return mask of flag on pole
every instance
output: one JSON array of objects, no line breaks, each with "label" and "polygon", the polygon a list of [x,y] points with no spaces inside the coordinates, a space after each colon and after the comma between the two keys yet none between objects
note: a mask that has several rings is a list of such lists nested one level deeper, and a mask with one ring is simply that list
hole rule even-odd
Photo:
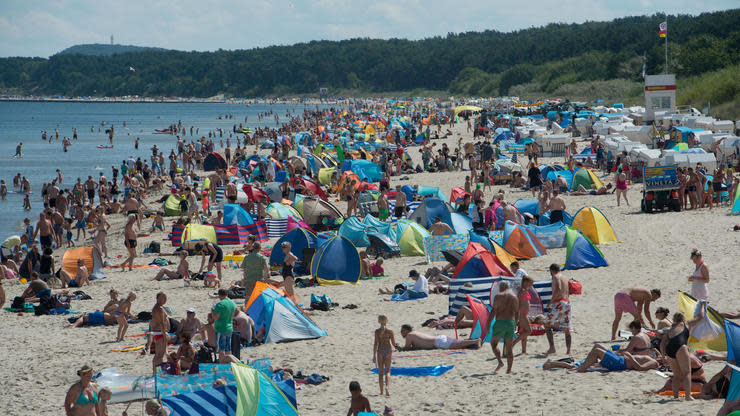
[{"label": "flag on pole", "polygon": [[661,22],[659,26],[659,35],[661,38],[665,38],[667,34],[667,22]]}]

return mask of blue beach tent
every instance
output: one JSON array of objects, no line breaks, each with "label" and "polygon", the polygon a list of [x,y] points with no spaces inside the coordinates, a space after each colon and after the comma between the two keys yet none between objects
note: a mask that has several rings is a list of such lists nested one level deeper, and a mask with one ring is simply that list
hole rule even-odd
[{"label": "blue beach tent", "polygon": [[566,230],[566,242],[567,246],[566,259],[564,269],[571,270],[585,268],[595,268],[609,266],[600,250],[584,235],[578,230],[568,227]]},{"label": "blue beach tent", "polygon": [[[291,244],[291,253],[296,256],[299,260],[304,261],[304,249],[316,248],[316,235],[311,231],[300,227],[296,227],[282,236],[274,245],[271,251],[269,262],[272,265],[278,265],[284,261],[285,255],[282,250],[282,242],[288,242]],[[296,272],[301,275],[310,273],[303,262],[301,263],[296,264]]]},{"label": "blue beach tent", "polygon": [[311,264],[311,274],[321,285],[331,285],[347,283],[357,283],[360,277],[361,263],[357,250],[353,243],[345,237],[340,235],[336,235],[321,243],[313,257]]},{"label": "blue beach tent", "polygon": [[321,329],[297,306],[293,300],[274,287],[262,282],[257,282],[252,294],[246,303],[246,313],[254,320],[256,330],[265,328],[265,343],[274,342],[283,342],[319,338],[328,334]]},{"label": "blue beach tent", "polygon": [[224,204],[223,213],[224,213],[223,222],[224,225],[240,225],[244,226],[253,225],[254,223],[253,219],[249,213],[243,208],[238,204]]}]

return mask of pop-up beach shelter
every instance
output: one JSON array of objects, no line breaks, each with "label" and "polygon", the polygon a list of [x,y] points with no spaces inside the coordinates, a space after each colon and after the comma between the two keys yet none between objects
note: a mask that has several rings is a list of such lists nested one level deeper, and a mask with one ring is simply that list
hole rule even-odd
[{"label": "pop-up beach shelter", "polygon": [[246,226],[254,224],[254,221],[250,214],[239,204],[224,204],[223,211],[224,215],[223,218],[223,225],[239,225]]},{"label": "pop-up beach shelter", "polygon": [[461,259],[457,265],[452,275],[452,279],[461,278],[468,278],[497,276],[513,276],[510,270],[491,252],[486,249],[483,245],[473,242],[471,242],[466,249]]},{"label": "pop-up beach shelter", "polygon": [[728,320],[724,320],[724,329],[726,337],[727,349],[727,362],[729,363],[733,361],[736,362],[732,368],[732,372],[729,390],[725,401],[736,401],[740,399],[740,367],[738,367],[738,359],[740,359],[740,325]]},{"label": "pop-up beach shelter", "polygon": [[570,185],[570,191],[576,191],[581,184],[586,190],[596,190],[604,186],[600,179],[590,170],[586,168],[579,168],[573,175],[573,179]]},{"label": "pop-up beach shelter", "polygon": [[575,215],[573,219],[572,227],[579,230],[595,244],[602,244],[617,241],[614,231],[609,222],[603,213],[595,207],[588,206],[580,209]]},{"label": "pop-up beach shelter", "polygon": [[338,218],[343,218],[341,212],[333,205],[329,202],[318,198],[306,197],[296,202],[294,207],[301,215],[307,224],[313,226],[320,225],[324,219],[331,220],[335,220]]},{"label": "pop-up beach shelter", "polygon": [[578,231],[568,226],[566,232],[566,245],[567,249],[564,269],[569,269],[569,270],[585,268],[595,268],[609,266],[599,249],[585,236]]},{"label": "pop-up beach shelter", "polygon": [[[724,317],[717,311],[711,307],[707,307],[707,315],[718,327],[722,329],[720,334],[716,337],[712,339],[701,340],[696,338],[692,335],[688,338],[687,346],[693,350],[702,349],[717,352],[724,351],[728,351],[727,339],[724,332]],[[698,301],[690,295],[684,292],[678,291],[678,311],[683,313],[688,320],[694,318]]]},{"label": "pop-up beach shelter", "polygon": [[503,248],[507,250],[513,256],[520,259],[528,259],[541,256],[546,254],[546,250],[535,236],[530,230],[511,221],[506,221],[504,229],[504,243]]},{"label": "pop-up beach shelter", "polygon": [[197,240],[205,240],[212,243],[218,243],[217,233],[212,225],[205,225],[199,224],[191,223],[186,225],[181,235],[181,245],[188,241]]},{"label": "pop-up beach shelter", "polygon": [[227,165],[225,161],[221,155],[217,153],[213,152],[205,157],[203,161],[203,167],[204,171],[214,171],[218,169],[226,169]]},{"label": "pop-up beach shelter", "polygon": [[265,373],[251,368],[243,364],[233,363],[232,368],[237,384],[237,400],[236,415],[241,416],[297,416],[298,412],[287,397],[273,382]]},{"label": "pop-up beach shelter", "polygon": [[408,220],[416,222],[425,228],[429,228],[435,221],[438,217],[443,222],[451,226],[452,226],[450,214],[453,210],[448,203],[438,198],[430,197],[422,200],[420,205],[408,216]]},{"label": "pop-up beach shelter", "polygon": [[255,329],[265,328],[265,343],[274,342],[283,342],[319,338],[328,334],[318,327],[295,303],[291,298],[287,297],[283,291],[263,282],[257,282],[252,293],[245,306],[245,311],[253,320],[255,324]]},{"label": "pop-up beach shelter", "polygon": [[105,278],[105,274],[103,271],[103,263],[101,255],[98,249],[92,246],[90,247],[83,247],[68,249],[64,252],[62,259],[62,269],[73,277],[76,275],[78,268],[78,259],[83,259],[89,273],[89,280],[93,280]]},{"label": "pop-up beach shelter", "polygon": [[312,277],[318,281],[321,285],[331,285],[347,283],[357,283],[359,279],[361,270],[361,261],[356,248],[350,240],[340,235],[335,235],[319,245],[312,259],[310,268]]},{"label": "pop-up beach shelter", "polygon": [[566,230],[567,226],[563,222],[558,222],[553,224],[536,226],[532,225],[523,226],[529,229],[546,249],[565,247],[566,245]]},{"label": "pop-up beach shelter", "polygon": [[282,218],[286,218],[290,216],[294,216],[295,218],[302,219],[302,217],[298,211],[294,208],[288,205],[283,204],[278,202],[271,202],[266,208],[266,212],[271,218],[275,218],[277,219]]},{"label": "pop-up beach shelter", "polygon": [[285,258],[282,248],[282,243],[287,242],[291,244],[290,252],[302,261],[296,265],[296,272],[300,274],[309,273],[304,265],[306,258],[304,254],[306,249],[315,248],[316,244],[316,235],[312,232],[303,228],[297,227],[283,235],[274,245],[272,249],[269,261],[270,265],[279,265]]},{"label": "pop-up beach shelter", "polygon": [[395,230],[396,241],[401,249],[401,254],[404,256],[423,256],[425,253],[423,242],[424,238],[429,237],[430,233],[423,227],[417,223],[404,219],[400,219],[396,224],[396,232]]},{"label": "pop-up beach shelter", "polygon": [[164,201],[163,208],[164,216],[179,216],[184,215],[180,208],[180,204],[181,198],[174,194],[172,194]]}]

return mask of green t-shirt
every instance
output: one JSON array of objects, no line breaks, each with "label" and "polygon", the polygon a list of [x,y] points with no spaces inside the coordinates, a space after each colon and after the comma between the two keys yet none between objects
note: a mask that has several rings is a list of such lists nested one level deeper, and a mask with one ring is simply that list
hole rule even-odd
[{"label": "green t-shirt", "polygon": [[253,283],[262,280],[264,273],[264,269],[268,263],[266,257],[257,252],[251,252],[245,256],[242,262],[241,266],[245,271],[245,281],[248,283]]},{"label": "green t-shirt", "polygon": [[233,327],[232,322],[234,313],[236,306],[234,302],[230,298],[225,298],[216,304],[213,309],[213,312],[220,315],[218,319],[214,322],[214,328],[216,333],[228,333],[233,331]]}]

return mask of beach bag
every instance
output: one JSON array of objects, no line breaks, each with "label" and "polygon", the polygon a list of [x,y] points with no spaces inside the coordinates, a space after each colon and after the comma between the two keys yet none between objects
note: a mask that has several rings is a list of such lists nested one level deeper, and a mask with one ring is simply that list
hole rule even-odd
[{"label": "beach bag", "polygon": [[236,287],[233,288],[228,290],[228,292],[227,296],[231,299],[242,299],[246,298],[246,288]]},{"label": "beach bag", "polygon": [[212,350],[205,346],[201,346],[199,350],[195,353],[195,361],[198,363],[212,363],[216,362],[214,358],[214,354]]},{"label": "beach bag", "polygon": [[14,310],[18,309],[23,310],[25,306],[25,298],[21,297],[22,296],[18,296],[14,298],[12,303],[11,304],[10,308]]},{"label": "beach bag", "polygon": [[[160,243],[155,241],[151,241],[148,248],[150,253],[160,253],[161,246]],[[155,261],[158,260],[157,258]]]},{"label": "beach bag", "polygon": [[707,312],[708,302],[704,300],[700,300],[696,310],[703,309],[703,316],[699,322],[690,330],[690,334],[697,339],[701,341],[709,341],[718,338],[723,332],[722,328],[708,317]]},{"label": "beach bag", "polygon": [[571,278],[568,283],[569,294],[572,295],[581,295],[582,291],[582,284],[576,280]]}]

